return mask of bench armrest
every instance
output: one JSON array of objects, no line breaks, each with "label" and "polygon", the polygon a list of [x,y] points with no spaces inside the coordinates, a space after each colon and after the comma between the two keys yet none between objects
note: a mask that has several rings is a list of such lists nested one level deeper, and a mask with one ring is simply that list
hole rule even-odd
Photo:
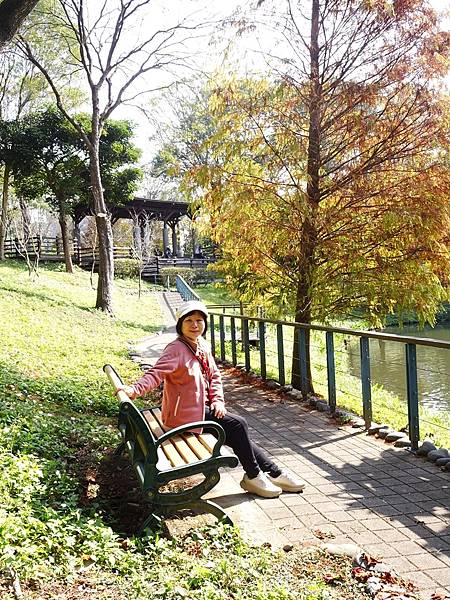
[{"label": "bench armrest", "polygon": [[191,431],[193,429],[203,428],[214,429],[218,435],[218,440],[214,447],[212,456],[218,456],[220,453],[220,449],[225,441],[225,432],[221,425],[212,421],[199,421],[180,426],[169,430],[159,437],[156,442],[156,446],[176,435]]},{"label": "bench armrest", "polygon": [[108,377],[111,383],[120,402],[125,402],[130,400],[127,394],[121,390],[122,391],[117,391],[119,387],[123,385],[123,382],[121,378],[115,370],[110,364],[106,364],[103,366],[103,370]]}]

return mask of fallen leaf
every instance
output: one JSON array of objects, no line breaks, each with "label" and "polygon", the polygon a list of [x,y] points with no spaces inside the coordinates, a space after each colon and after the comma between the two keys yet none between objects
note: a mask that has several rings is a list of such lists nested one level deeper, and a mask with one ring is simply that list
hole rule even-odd
[{"label": "fallen leaf", "polygon": [[328,573],[323,575],[323,580],[328,584],[334,584],[338,583],[342,581],[342,577],[340,574]]},{"label": "fallen leaf", "polygon": [[362,553],[358,558],[358,564],[363,567],[369,569],[377,564],[381,562],[382,561],[373,556],[369,555],[365,553]]},{"label": "fallen leaf", "polygon": [[317,538],[322,539],[328,539],[336,537],[335,536],[335,535],[329,532],[324,532],[319,529],[315,529],[317,530],[313,530],[313,533]]},{"label": "fallen leaf", "polygon": [[386,571],[386,572],[379,573],[379,577],[385,582],[393,584],[398,583],[398,578],[394,576],[391,572]]},{"label": "fallen leaf", "polygon": [[361,567],[354,567],[351,572],[353,577],[357,580],[362,582],[366,582],[373,574],[366,571],[366,570]]}]

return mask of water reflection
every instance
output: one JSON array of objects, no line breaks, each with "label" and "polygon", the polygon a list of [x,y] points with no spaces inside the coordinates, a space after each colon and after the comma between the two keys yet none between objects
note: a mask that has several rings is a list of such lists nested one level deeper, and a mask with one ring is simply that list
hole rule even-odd
[{"label": "water reflection", "polygon": [[[437,412],[441,410],[450,410],[450,351],[433,347],[417,346],[417,366],[419,393],[419,403]],[[372,382],[381,384],[388,390],[395,393],[401,398],[406,400],[405,348],[404,344],[379,340],[370,340],[371,372]],[[435,327],[419,330],[414,326],[409,326],[401,329],[389,327],[385,332],[401,335],[411,335],[419,337],[426,337],[450,342],[450,322]],[[350,370],[351,374],[360,377],[359,339],[352,337],[347,344]]]}]

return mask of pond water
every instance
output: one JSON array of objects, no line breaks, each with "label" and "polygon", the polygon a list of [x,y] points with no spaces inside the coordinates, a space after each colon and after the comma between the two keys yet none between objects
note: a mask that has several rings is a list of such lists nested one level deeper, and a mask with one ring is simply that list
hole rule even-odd
[{"label": "pond water", "polygon": [[[419,392],[419,403],[436,412],[444,410],[450,411],[450,350],[424,346],[417,346],[417,368]],[[373,382],[382,384],[384,388],[396,394],[401,398],[406,399],[405,348],[404,344],[379,340],[370,340],[371,378]],[[400,335],[431,338],[450,342],[450,322],[445,322],[433,328],[427,328],[420,330],[415,326],[406,326],[401,329],[392,327],[387,328],[384,332]],[[359,344],[359,339],[352,337],[347,346],[348,352],[350,371],[352,375],[360,377]]]}]

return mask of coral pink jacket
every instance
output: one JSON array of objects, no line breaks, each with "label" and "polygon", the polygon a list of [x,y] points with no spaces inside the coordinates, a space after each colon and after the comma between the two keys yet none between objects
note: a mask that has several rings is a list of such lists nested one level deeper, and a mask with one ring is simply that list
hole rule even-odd
[{"label": "coral pink jacket", "polygon": [[208,386],[200,364],[193,351],[178,338],[166,346],[156,364],[145,373],[134,385],[136,392],[140,396],[155,388],[164,380],[164,385],[162,407],[162,417],[164,425],[171,428],[186,424],[191,422],[204,420],[205,412],[205,405],[217,400],[224,400],[221,376],[207,343],[203,338],[199,338],[198,343],[207,356],[211,377],[208,394]]}]

